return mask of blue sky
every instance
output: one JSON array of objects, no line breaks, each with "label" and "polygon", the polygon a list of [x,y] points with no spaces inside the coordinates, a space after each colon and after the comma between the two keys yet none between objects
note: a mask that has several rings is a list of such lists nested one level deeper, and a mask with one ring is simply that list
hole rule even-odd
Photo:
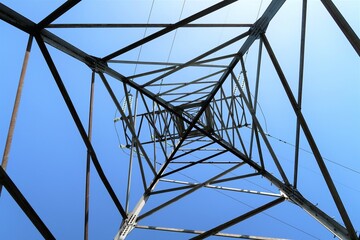
[{"label": "blue sky", "polygon": [[[7,172],[49,228],[58,239],[81,239],[83,232],[83,216],[86,149],[37,45],[34,40],[31,53]],[[360,130],[360,64],[359,57],[319,1],[310,0],[308,4],[308,18],[305,60],[303,102],[302,111],[309,126],[356,230],[360,229],[359,206],[360,187],[356,184],[360,179],[360,163],[358,154]],[[140,225],[156,225],[189,229],[206,230],[241,214],[267,201],[256,196],[202,189],[193,196],[181,200],[165,211],[160,211],[144,221]],[[263,112],[258,117],[282,163],[291,179],[293,164],[288,158],[293,157],[295,137],[295,116],[267,54],[264,50],[259,95],[259,106]],[[120,149],[113,122],[117,110],[97,75],[95,86],[93,144],[105,173],[121,202],[125,202],[125,187],[129,153]],[[126,60],[157,61],[181,62],[186,61],[241,33],[243,29],[182,29],[177,32],[175,41],[173,32],[143,47],[139,56],[139,47],[117,59]],[[228,229],[224,232],[270,236],[294,239],[330,239],[333,235],[299,208],[287,202],[249,220]],[[4,146],[28,35],[0,20],[1,87],[0,92],[0,146]],[[301,1],[287,1],[268,27],[266,34],[295,95],[297,91],[301,10]],[[101,1],[83,1],[54,23],[146,23],[153,1]],[[144,29],[48,29],[91,55],[102,57],[144,36]],[[51,55],[72,99],[84,126],[87,126],[88,105],[91,71],[87,66],[48,45]],[[91,171],[90,239],[113,239],[121,222],[121,218],[93,167]],[[303,195],[337,220],[341,221],[327,190],[309,146],[301,134],[299,189]],[[5,239],[41,239],[39,233],[9,195],[4,190],[0,200],[0,236]],[[260,6],[260,16],[270,1],[239,1],[197,22],[254,23]],[[211,5],[218,1],[186,1],[181,15],[183,1],[164,1],[156,0],[150,18],[151,23],[175,22]],[[1,1],[6,5],[37,23],[64,2],[58,1]],[[360,3],[355,0],[334,2],[356,33],[360,36]],[[194,235],[149,231],[138,229],[129,235],[129,239],[187,239]],[[200,167],[175,176],[184,181],[199,181],[209,175],[217,174],[221,169],[216,168],[204,170]],[[250,49],[245,60],[251,87],[255,83],[258,47],[258,41]],[[257,179],[242,182],[242,186],[264,191],[276,192],[276,188],[264,179]],[[141,194],[139,172],[134,171],[130,208],[134,207]],[[109,65],[126,76],[147,70],[146,66],[122,65]],[[123,99],[124,94],[121,83],[107,77],[119,100]],[[193,73],[185,71],[173,76],[187,78]],[[155,196],[147,205],[152,206],[161,201]],[[227,51],[235,52],[240,45],[233,44]],[[147,29],[146,34],[150,34],[157,29]],[[224,158],[235,159],[229,153]]]}]

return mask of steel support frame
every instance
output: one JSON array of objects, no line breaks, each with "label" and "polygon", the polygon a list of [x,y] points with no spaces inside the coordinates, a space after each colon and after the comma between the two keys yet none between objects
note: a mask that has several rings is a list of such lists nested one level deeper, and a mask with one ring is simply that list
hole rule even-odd
[{"label": "steel support frame", "polygon": [[[36,39],[58,84],[60,89],[65,89],[64,85],[61,88],[61,80],[53,64],[45,46],[44,42],[49,44],[88,65],[91,69],[104,72],[138,90],[139,92],[152,99],[166,109],[176,114],[173,108],[160,98],[155,96],[145,89],[132,82],[128,79],[107,66],[105,62],[100,59],[90,56],[46,30],[37,30],[36,24],[10,9],[0,3],[0,18],[14,26],[30,34],[36,33]],[[345,239],[348,238],[348,230],[344,228],[311,203],[301,196],[297,190],[286,185],[269,173],[263,169],[254,162],[235,149],[231,149],[228,145],[213,137],[209,136],[222,146],[245,161],[275,185],[279,187],[282,192],[293,202],[307,211],[327,227],[338,236]],[[79,131],[88,149],[92,154],[93,161],[98,161],[90,143],[84,139],[84,130],[78,118],[75,110],[68,95],[64,94],[64,90],[60,90],[62,93],[76,124],[78,125]],[[267,21],[260,19],[257,23],[263,23],[254,26],[252,32],[263,32],[270,20],[265,14]],[[250,36],[241,49],[242,54],[255,40],[257,36],[250,41],[247,41],[253,36]],[[275,3],[280,3],[280,7],[284,1],[274,1],[269,9],[271,10]],[[125,212],[120,211],[123,217],[126,217]],[[353,239],[358,239],[357,236],[352,234]],[[272,10],[273,14],[277,13]]]},{"label": "steel support frame", "polygon": [[352,239],[357,239],[356,233],[345,208],[333,182],[330,174],[325,164],[320,152],[302,113],[300,108],[294,96],[286,78],[276,57],[265,34],[261,35],[265,47],[268,53],[276,71],[290,102],[299,122],[303,132],[314,155],[316,161],[327,185],[330,192],[339,212],[342,219],[348,231],[349,237]]},{"label": "steel support frame", "polygon": [[49,68],[60,91],[72,117],[85,144],[90,155],[95,168],[98,174],[114,203],[122,217],[126,219],[126,213],[110,184],[104,172],[103,171],[94,149],[91,143],[88,138],[88,136],[82,123],[73,104],[64,84],[49,53],[43,40],[40,34],[37,31],[34,36]]}]

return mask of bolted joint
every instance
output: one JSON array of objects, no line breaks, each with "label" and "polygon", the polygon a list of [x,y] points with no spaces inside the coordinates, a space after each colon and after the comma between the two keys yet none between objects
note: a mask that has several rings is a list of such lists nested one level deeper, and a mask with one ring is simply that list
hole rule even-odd
[{"label": "bolted joint", "polygon": [[135,227],[137,223],[136,222],[137,216],[136,214],[132,214],[126,219],[125,219],[118,233],[115,237],[114,240],[124,240],[127,236]]},{"label": "bolted joint", "polygon": [[86,56],[85,59],[86,63],[94,72],[99,73],[103,73],[105,72],[105,68],[108,67],[107,62],[99,58],[92,56]]},{"label": "bolted joint", "polygon": [[269,23],[269,19],[266,17],[262,17],[256,21],[253,26],[249,29],[250,33],[250,36],[255,36],[257,40],[258,39],[262,36],[261,35],[265,34],[267,28]]}]

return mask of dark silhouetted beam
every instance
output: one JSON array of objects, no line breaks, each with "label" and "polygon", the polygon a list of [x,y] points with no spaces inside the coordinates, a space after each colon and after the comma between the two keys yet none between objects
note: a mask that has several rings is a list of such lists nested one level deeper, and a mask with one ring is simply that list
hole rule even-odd
[{"label": "dark silhouetted beam", "polygon": [[40,35],[35,35],[36,40],[52,74],[61,94],[62,94],[64,100],[74,121],[85,144],[93,162],[95,168],[98,174],[109,194],[117,208],[123,218],[127,217],[126,213],[116,195],[105,175],[99,162],[95,152],[90,141],[89,142],[88,136],[73,104],[64,84],[63,83],[60,76],[50,55],[45,45],[45,44]]},{"label": "dark silhouetted beam", "polygon": [[[51,24],[46,27],[49,28],[165,28],[170,27],[174,24],[160,23],[154,24],[148,23],[150,24],[144,24],[140,23],[138,24],[134,23],[116,24],[98,23],[100,24],[80,24],[74,23],[76,24],[67,23],[69,24]],[[252,24],[240,24],[236,23],[212,24],[207,24],[203,23],[205,24],[187,24],[181,27],[184,28],[230,28],[247,27],[251,27],[254,25]]]},{"label": "dark silhouetted beam", "polygon": [[26,199],[22,194],[15,184],[3,169],[3,168],[0,167],[0,184],[3,185],[8,192],[23,211],[45,239],[51,240],[56,238],[53,235],[32,207]]},{"label": "dark silhouetted beam", "polygon": [[104,57],[102,60],[107,61],[120,55],[133,49],[142,45],[163,35],[170,32],[191,22],[195,20],[205,16],[232,3],[238,0],[224,0],[220,2],[195,14],[176,23],[144,38],[127,46],[127,47],[121,49],[109,55]]},{"label": "dark silhouetted beam", "polygon": [[204,239],[213,235],[242,221],[253,216],[266,210],[284,201],[286,199],[283,197],[274,200],[260,207],[246,213],[229,221],[209,230],[209,231],[203,233],[193,238],[190,239],[192,240],[199,240]]},{"label": "dark silhouetted beam", "polygon": [[[321,172],[331,194],[342,219],[348,231],[347,239],[349,237],[352,239],[358,239],[353,226],[345,208],[339,195],[329,172],[325,164],[320,152],[314,139],[309,128],[293,94],[288,82],[272,49],[266,36],[263,33],[262,38],[265,47],[281,82],[291,104],[306,138],[312,151]],[[334,232],[333,229],[328,229],[331,231],[337,236],[337,232]],[[342,239],[344,237],[338,236]]]},{"label": "dark silhouetted beam", "polygon": [[331,0],[321,0],[323,4],[329,13],[337,24],[357,53],[360,57],[360,40],[359,38],[351,27],[342,15],[335,5]]},{"label": "dark silhouetted beam", "polygon": [[68,0],[59,7],[54,11],[46,17],[40,22],[38,24],[38,28],[40,29],[44,28],[52,22],[54,21],[69,10],[78,3],[81,1],[79,0]]}]

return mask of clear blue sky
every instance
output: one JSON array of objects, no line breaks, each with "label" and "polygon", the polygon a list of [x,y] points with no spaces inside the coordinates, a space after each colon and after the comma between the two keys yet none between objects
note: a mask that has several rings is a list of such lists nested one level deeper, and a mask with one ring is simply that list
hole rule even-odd
[{"label": "clear blue sky", "polygon": [[[86,149],[57,87],[37,45],[34,40],[30,58],[7,171],[10,176],[52,232],[57,239],[81,239],[83,232],[83,216]],[[309,0],[302,111],[311,130],[355,228],[360,231],[360,186],[360,159],[357,151],[360,146],[360,62],[359,57],[320,2],[315,0]],[[167,227],[178,227],[177,222],[185,229],[206,230],[241,214],[265,202],[253,196],[228,192],[224,194],[214,190],[202,190],[190,198],[184,198],[166,211],[158,211],[148,222],[144,220],[141,225],[157,225]],[[293,158],[295,135],[295,116],[268,57],[264,50],[261,77],[259,101],[262,112],[258,116],[266,131],[284,167],[291,175],[293,166],[289,158]],[[128,154],[120,149],[113,122],[116,109],[97,75],[95,94],[93,144],[105,172],[120,201],[124,204]],[[165,36],[141,49],[141,55],[138,48],[117,58],[123,60],[133,60],[154,61],[184,62],[241,33],[243,29],[183,29],[178,31],[170,54],[174,33]],[[281,237],[293,239],[332,239],[332,234],[299,208],[290,203],[285,203],[249,220],[230,228],[223,232]],[[0,149],[5,145],[5,141],[28,35],[0,20],[0,113]],[[268,27],[266,34],[296,96],[297,91],[301,10],[301,1],[287,1]],[[152,1],[107,1],[83,1],[54,23],[147,23]],[[144,36],[144,29],[48,29],[91,55],[102,57]],[[87,127],[88,101],[91,71],[87,66],[48,45],[50,52],[84,125]],[[113,239],[121,222],[121,218],[93,167],[91,171],[90,239]],[[312,154],[308,153],[310,148],[302,135],[299,177],[299,189],[305,197],[341,222]],[[5,190],[0,199],[0,239],[42,239],[36,229]],[[197,22],[201,23],[253,23],[271,1],[240,1]],[[183,1],[155,0],[149,23],[173,23],[219,1],[186,1],[181,15]],[[64,1],[16,1],[1,2],[35,22],[39,22]],[[356,33],[360,36],[360,2],[356,0],[333,1]],[[129,239],[187,239],[194,235],[138,230],[129,235]],[[246,63],[250,81],[255,82],[258,48],[257,41],[247,54]],[[243,186],[261,191],[277,191],[268,181],[256,179],[260,182],[243,182]],[[145,71],[147,67],[128,65],[110,65],[126,76]],[[139,174],[134,172],[133,194],[130,208],[134,207],[141,194]],[[177,175],[184,181],[198,181],[207,174],[200,171],[188,171],[186,176]],[[109,77],[109,81],[121,101],[124,95],[121,84]],[[237,50],[238,45],[228,50],[231,54]],[[217,174],[219,169],[214,168],[210,174]],[[148,29],[146,35],[152,33],[156,29]],[[250,206],[243,202],[255,204]]]}]

